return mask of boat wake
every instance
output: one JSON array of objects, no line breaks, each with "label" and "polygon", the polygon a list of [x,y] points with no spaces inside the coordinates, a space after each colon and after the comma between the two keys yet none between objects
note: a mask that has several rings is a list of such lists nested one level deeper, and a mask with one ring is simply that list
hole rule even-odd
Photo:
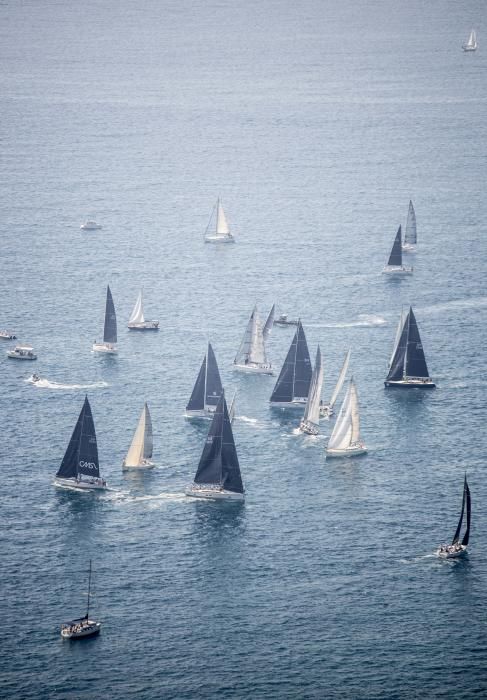
[{"label": "boat wake", "polygon": [[439,313],[453,309],[465,309],[487,307],[487,296],[480,296],[478,297],[474,297],[455,300],[448,302],[436,304],[422,308],[420,312],[429,314]]},{"label": "boat wake", "polygon": [[387,320],[380,316],[369,314],[359,314],[356,320],[348,322],[323,324],[307,324],[308,326],[326,328],[341,328],[364,327],[378,327],[387,325]]},{"label": "boat wake", "polygon": [[41,388],[55,390],[77,390],[88,389],[105,388],[109,386],[107,382],[103,381],[87,384],[65,384],[56,382],[52,382],[47,379],[40,379],[35,381],[32,375],[25,381],[38,388]]},{"label": "boat wake", "polygon": [[127,492],[110,489],[106,494],[106,499],[124,505],[128,505],[145,502],[153,502],[155,503],[165,501],[173,502],[178,501],[191,500],[184,492],[168,493],[162,493],[155,495],[150,495],[134,496]]},{"label": "boat wake", "polygon": [[243,416],[236,416],[236,420],[251,424],[257,424],[258,422],[258,420],[254,418],[252,418],[245,416],[241,415]]}]

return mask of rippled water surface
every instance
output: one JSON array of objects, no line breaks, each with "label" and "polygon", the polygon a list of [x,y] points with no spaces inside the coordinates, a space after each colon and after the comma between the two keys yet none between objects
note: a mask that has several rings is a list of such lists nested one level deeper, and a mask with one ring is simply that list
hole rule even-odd
[{"label": "rippled water surface", "polygon": [[[485,447],[486,238],[487,28],[484,2],[282,1],[88,1],[83,3],[24,0],[0,4],[2,134],[0,324],[34,345],[40,359],[26,364],[1,358],[1,426],[2,698],[276,698],[474,698],[487,693],[485,592],[487,587]],[[265,313],[275,301],[278,311],[301,317],[312,355],[320,342],[325,364],[325,397],[329,396],[346,349],[350,346],[368,455],[358,459],[325,461],[324,448],[333,424],[325,421],[317,439],[294,434],[300,417],[268,409],[274,378],[236,375],[230,367],[254,303]],[[247,497],[243,505],[194,502],[183,494],[195,472],[208,426],[186,422],[184,409],[209,337],[228,393],[238,389],[234,431]],[[112,488],[100,496],[54,490],[52,482],[87,391],[93,409],[103,474]],[[439,387],[433,393],[385,391],[383,383],[401,306],[414,306],[431,374]],[[416,206],[419,242],[412,277],[386,280],[380,272],[411,198]],[[153,414],[156,469],[144,474],[122,473],[121,465],[145,399]],[[438,561],[434,547],[454,535],[466,469],[474,501],[471,545],[464,561]],[[95,567],[94,611],[103,624],[101,636],[78,644],[61,641],[59,623],[83,612],[88,559]],[[94,356],[90,345],[101,337],[106,283],[111,285],[119,320],[119,355]],[[204,245],[202,237],[216,197],[221,197],[237,243],[227,247]],[[142,285],[147,316],[162,320],[159,333],[129,333],[125,324]],[[268,354],[278,370],[292,338],[292,329],[274,328]],[[480,50],[470,55],[460,50],[472,26],[477,29]],[[101,231],[83,232],[78,226],[88,217],[103,224]],[[27,381],[34,370],[44,379],[38,387]]]}]

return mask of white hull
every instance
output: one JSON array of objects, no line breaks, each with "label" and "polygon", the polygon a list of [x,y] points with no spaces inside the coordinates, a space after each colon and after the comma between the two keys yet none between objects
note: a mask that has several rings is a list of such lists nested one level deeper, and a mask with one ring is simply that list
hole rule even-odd
[{"label": "white hull", "polygon": [[300,431],[306,434],[315,436],[319,434],[319,427],[313,423],[312,423],[308,421],[301,421],[299,428]]},{"label": "white hull", "polygon": [[271,365],[261,365],[252,363],[246,364],[240,364],[234,363],[233,370],[251,374],[259,374],[274,375]]},{"label": "white hull", "polygon": [[457,558],[463,556],[467,550],[467,547],[464,545],[460,545],[461,549],[457,550],[458,549],[453,549],[451,545],[447,547],[446,551],[439,548],[437,551],[437,557],[448,559],[453,558]]},{"label": "white hull", "polygon": [[118,351],[115,345],[107,343],[94,343],[92,348],[93,352],[97,352],[109,354],[117,354]]},{"label": "white hull", "polygon": [[385,274],[399,276],[409,275],[413,273],[413,268],[409,266],[391,266],[387,265],[382,269],[382,274]]},{"label": "white hull", "polygon": [[334,412],[332,408],[328,405],[322,405],[320,408],[320,417],[322,417],[328,419],[333,415],[334,415]]},{"label": "white hull", "polygon": [[155,467],[155,463],[152,462],[148,460],[143,460],[142,463],[135,465],[127,465],[124,460],[122,467],[124,470],[135,469],[150,469],[154,467]]},{"label": "white hull", "polygon": [[215,411],[215,409],[212,410],[208,409],[198,410],[190,411],[186,410],[185,417],[191,419],[191,418],[200,419],[212,419]]},{"label": "white hull", "polygon": [[244,494],[228,491],[224,489],[202,488],[193,486],[185,490],[186,495],[197,498],[216,500],[223,500],[244,501]]},{"label": "white hull", "polygon": [[128,324],[127,327],[134,330],[159,330],[159,321],[154,320],[152,321],[145,321],[141,323],[136,323]]},{"label": "white hull", "polygon": [[416,246],[412,244],[404,243],[402,246],[402,250],[409,253],[415,253],[416,251]]},{"label": "white hull", "polygon": [[76,639],[95,635],[100,632],[101,624],[98,622],[90,620],[78,624],[74,623],[71,625],[66,625],[61,628],[61,636],[66,639]]},{"label": "white hull", "polygon": [[78,480],[75,478],[66,478],[56,477],[53,483],[56,487],[73,489],[81,491],[94,490],[107,490],[107,485],[105,481],[101,479],[98,481],[90,481]]},{"label": "white hull", "polygon": [[205,243],[234,243],[235,241],[234,237],[230,234],[226,235],[209,235],[205,236]]},{"label": "white hull", "polygon": [[435,383],[430,379],[412,378],[408,378],[403,380],[385,380],[385,387],[412,388],[417,388],[428,389],[435,388]]},{"label": "white hull", "polygon": [[0,339],[11,340],[17,339],[15,335],[10,333],[7,331],[0,331]]},{"label": "white hull", "polygon": [[36,360],[37,356],[34,354],[26,355],[28,354],[19,354],[14,351],[9,351],[5,354],[11,359],[26,360]]},{"label": "white hull", "polygon": [[367,448],[363,445],[357,446],[344,449],[326,449],[326,457],[350,457],[364,454],[367,452]]},{"label": "white hull", "polygon": [[293,408],[299,409],[297,408],[302,408],[306,405],[307,401],[307,397],[301,397],[297,398],[291,402],[270,402],[270,406],[273,408]]},{"label": "white hull", "polygon": [[477,50],[477,47],[471,46],[472,47],[464,45],[462,48],[464,52],[473,52]]}]

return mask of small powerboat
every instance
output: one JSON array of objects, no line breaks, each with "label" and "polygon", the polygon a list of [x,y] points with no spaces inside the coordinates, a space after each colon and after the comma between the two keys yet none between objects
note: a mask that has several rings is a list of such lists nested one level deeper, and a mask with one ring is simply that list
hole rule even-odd
[{"label": "small powerboat", "polygon": [[95,220],[87,220],[85,223],[81,224],[80,229],[90,231],[102,229],[102,225],[98,224]]},{"label": "small powerboat", "polygon": [[31,376],[30,381],[33,384],[37,383],[41,380],[40,376],[35,373]]},{"label": "small powerboat", "polygon": [[33,351],[32,346],[24,345],[18,345],[12,350],[6,352],[7,356],[12,359],[27,360],[37,360],[37,355]]},{"label": "small powerboat", "polygon": [[0,330],[0,339],[11,340],[17,339],[16,335],[6,330]]},{"label": "small powerboat", "polygon": [[277,319],[274,319],[274,325],[283,326],[297,326],[298,324],[298,320],[290,319],[289,320],[287,314],[280,314]]}]

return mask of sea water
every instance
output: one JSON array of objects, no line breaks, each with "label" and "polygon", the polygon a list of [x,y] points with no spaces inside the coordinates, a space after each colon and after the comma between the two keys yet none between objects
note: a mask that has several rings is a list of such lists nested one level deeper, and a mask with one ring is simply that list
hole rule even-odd
[{"label": "sea water", "polygon": [[[34,346],[39,360],[29,363],[0,358],[1,396],[1,692],[4,698],[276,698],[471,698],[486,693],[487,486],[485,480],[485,358],[487,299],[485,284],[487,96],[487,26],[483,1],[462,2],[228,1],[89,0],[84,3],[24,0],[0,4],[2,133],[0,323]],[[301,414],[271,411],[268,402],[276,377],[234,374],[231,364],[255,302],[264,317],[270,308],[302,319],[313,359],[319,342],[325,368],[324,399],[329,399],[347,348],[359,394],[362,435],[370,451],[362,458],[325,461],[324,450],[334,422],[323,421],[317,439],[295,434]],[[210,338],[228,396],[238,389],[234,434],[247,496],[244,505],[193,501],[183,494],[195,473],[209,424],[188,423],[183,413]],[[52,485],[87,391],[97,430],[101,470],[111,489],[101,495],[58,491]],[[388,390],[383,386],[399,313],[411,303],[414,308],[435,392]],[[405,224],[409,199],[414,201],[418,224],[418,253],[406,257],[415,274],[399,281],[380,275],[399,224]],[[145,400],[153,417],[155,470],[123,473],[121,466]],[[441,561],[433,555],[438,543],[451,540],[459,517],[464,471],[468,473],[473,505],[471,545],[464,561]],[[79,644],[61,640],[60,622],[84,614],[89,558],[94,567],[93,615],[103,623],[100,637]],[[102,336],[106,284],[111,286],[119,322],[118,356],[92,354],[92,342]],[[216,198],[220,196],[236,242],[233,246],[204,245],[203,236]],[[159,333],[130,332],[125,326],[140,288],[144,289],[146,318],[160,318]],[[273,328],[267,354],[278,372],[292,338],[293,328]],[[466,55],[460,50],[473,26],[477,31],[479,51]],[[78,228],[89,217],[104,227],[89,233]],[[27,381],[34,370],[43,380],[38,386]]]}]

